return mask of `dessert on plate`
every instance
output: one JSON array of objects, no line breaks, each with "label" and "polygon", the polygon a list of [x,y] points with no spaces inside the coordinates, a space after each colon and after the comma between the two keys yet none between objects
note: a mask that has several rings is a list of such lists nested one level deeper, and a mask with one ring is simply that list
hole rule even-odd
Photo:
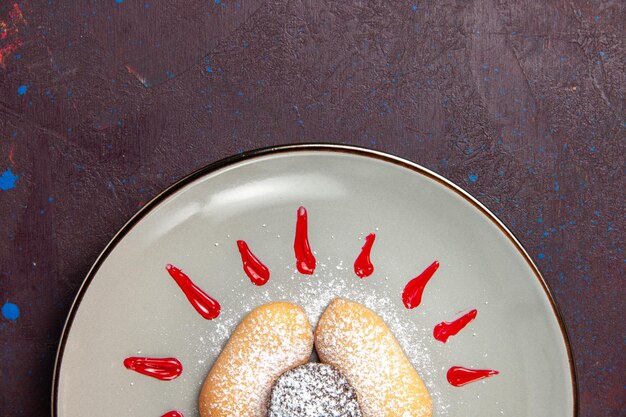
[{"label": "dessert on plate", "polygon": [[[431,398],[423,382],[384,321],[372,311],[360,304],[342,299],[334,299],[321,316],[314,334],[305,312],[301,307],[285,302],[275,302],[260,306],[250,312],[237,327],[207,376],[199,397],[200,417],[429,417],[433,414]],[[314,345],[321,363],[308,363]]]}]

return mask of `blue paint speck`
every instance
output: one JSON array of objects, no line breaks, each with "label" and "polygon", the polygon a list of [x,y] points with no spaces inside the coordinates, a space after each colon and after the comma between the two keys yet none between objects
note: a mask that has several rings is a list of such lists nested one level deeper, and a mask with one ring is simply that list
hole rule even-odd
[{"label": "blue paint speck", "polygon": [[387,114],[392,113],[392,111],[393,111],[391,107],[388,103],[387,101],[383,100],[380,105],[381,112],[380,113],[381,116]]},{"label": "blue paint speck", "polygon": [[606,56],[606,52],[604,51],[600,51],[599,50],[598,55],[603,58]]},{"label": "blue paint speck", "polygon": [[554,188],[555,192],[559,192],[560,188],[559,183],[558,181],[555,181],[555,185]]},{"label": "blue paint speck", "polygon": [[18,96],[22,96],[27,92],[28,88],[28,86],[24,85],[20,85],[17,90],[17,92]]},{"label": "blue paint speck", "polygon": [[215,4],[220,4],[221,2],[221,0],[215,0]]},{"label": "blue paint speck", "polygon": [[0,177],[0,190],[6,191],[15,188],[15,184],[19,177],[12,172],[8,167]]},{"label": "blue paint speck", "polygon": [[595,16],[594,17],[595,22],[598,22],[600,20],[600,16],[597,15]]},{"label": "blue paint speck", "polygon": [[412,8],[413,11],[417,11],[418,8],[417,5],[413,5]]},{"label": "blue paint speck", "polygon": [[49,204],[50,203],[54,202],[54,197],[49,197],[48,200]]},{"label": "blue paint speck", "polygon": [[476,182],[478,178],[479,177],[475,174],[470,174],[468,177],[469,181],[472,182]]},{"label": "blue paint speck", "polygon": [[124,0],[115,0],[116,3],[120,4],[124,2]]},{"label": "blue paint speck", "polygon": [[207,67],[206,70],[208,73],[212,73],[213,72],[213,68],[211,67]]},{"label": "blue paint speck", "polygon": [[17,61],[18,60],[22,58],[22,55],[20,54],[15,54],[14,57]]},{"label": "blue paint speck", "polygon": [[3,315],[6,319],[15,321],[19,317],[20,313],[19,307],[13,303],[7,302],[3,305],[2,309],[2,313]]},{"label": "blue paint speck", "polygon": [[543,221],[543,218],[539,217],[537,220],[538,223],[543,223],[544,219]]},{"label": "blue paint speck", "polygon": [[541,253],[539,253],[537,257],[540,261],[541,260],[545,259],[545,254]]}]

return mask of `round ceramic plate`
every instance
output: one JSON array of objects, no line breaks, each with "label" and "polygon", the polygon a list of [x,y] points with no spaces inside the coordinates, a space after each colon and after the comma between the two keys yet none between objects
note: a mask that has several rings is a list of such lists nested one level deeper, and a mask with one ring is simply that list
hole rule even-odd
[{"label": "round ceramic plate", "polygon": [[[553,301],[536,267],[510,232],[479,203],[455,185],[428,170],[389,155],[350,147],[322,145],[305,145],[268,149],[218,162],[183,179],[147,205],[114,238],[92,268],[74,304],[63,335],[56,366],[52,414],[59,417],[159,417],[174,409],[189,417],[197,416],[197,397],[204,378],[237,323],[254,307],[274,300],[288,300],[304,307],[314,326],[324,308],[336,296],[358,301],[377,312],[387,323],[427,385],[432,396],[435,416],[495,416],[570,417],[576,414],[575,379],[565,331]],[[208,321],[197,312],[165,268],[169,263],[183,270],[194,283],[222,305],[218,318]],[[124,368],[123,360],[130,357],[176,357],[183,365],[182,375],[175,380],[163,381]],[[308,211],[308,238],[317,261],[314,275],[302,275],[296,268],[294,241],[297,212],[302,205]],[[243,240],[270,271],[270,280],[263,286],[253,285],[243,270],[236,240]],[[401,297],[406,284],[436,261],[441,265],[426,286],[420,306],[407,310]],[[452,386],[445,375],[452,366],[499,371],[497,375],[459,387]],[[446,343],[434,339],[433,330],[438,323],[452,321],[475,308],[478,316]],[[371,254],[374,273],[363,279],[355,274],[354,263],[369,233],[376,235]]]}]

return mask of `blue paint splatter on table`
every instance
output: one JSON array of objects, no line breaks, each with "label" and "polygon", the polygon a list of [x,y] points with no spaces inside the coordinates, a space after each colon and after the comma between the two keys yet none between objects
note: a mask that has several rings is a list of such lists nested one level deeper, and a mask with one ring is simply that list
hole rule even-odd
[{"label": "blue paint splatter on table", "polygon": [[6,319],[14,321],[19,317],[20,313],[19,307],[15,304],[8,302],[7,302],[3,305],[2,310],[2,314]]},{"label": "blue paint splatter on table", "polygon": [[472,182],[476,182],[478,178],[479,177],[475,174],[470,174],[468,177],[469,181]]},{"label": "blue paint splatter on table", "polygon": [[0,177],[0,190],[6,191],[15,188],[17,179],[18,181],[19,176],[15,175],[11,170],[10,168],[7,168],[4,172]]},{"label": "blue paint splatter on table", "polygon": [[22,96],[27,92],[28,88],[28,86],[24,85],[20,85],[17,90],[17,92],[18,96]]}]

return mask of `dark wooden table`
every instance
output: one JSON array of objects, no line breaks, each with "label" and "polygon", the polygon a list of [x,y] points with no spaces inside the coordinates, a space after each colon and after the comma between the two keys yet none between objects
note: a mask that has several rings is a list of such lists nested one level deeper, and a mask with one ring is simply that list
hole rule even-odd
[{"label": "dark wooden table", "polygon": [[193,170],[229,155],[267,145],[319,141],[360,145],[386,151],[422,164],[464,187],[501,218],[524,244],[551,286],[571,336],[579,380],[581,416],[624,416],[626,412],[624,226],[626,3],[619,1],[470,0],[466,1],[246,1],[77,0],[27,1],[0,0],[0,327],[0,414],[4,416],[42,416],[49,413],[52,368],[62,326],[81,281],[103,247],[130,216],[165,187]]}]

